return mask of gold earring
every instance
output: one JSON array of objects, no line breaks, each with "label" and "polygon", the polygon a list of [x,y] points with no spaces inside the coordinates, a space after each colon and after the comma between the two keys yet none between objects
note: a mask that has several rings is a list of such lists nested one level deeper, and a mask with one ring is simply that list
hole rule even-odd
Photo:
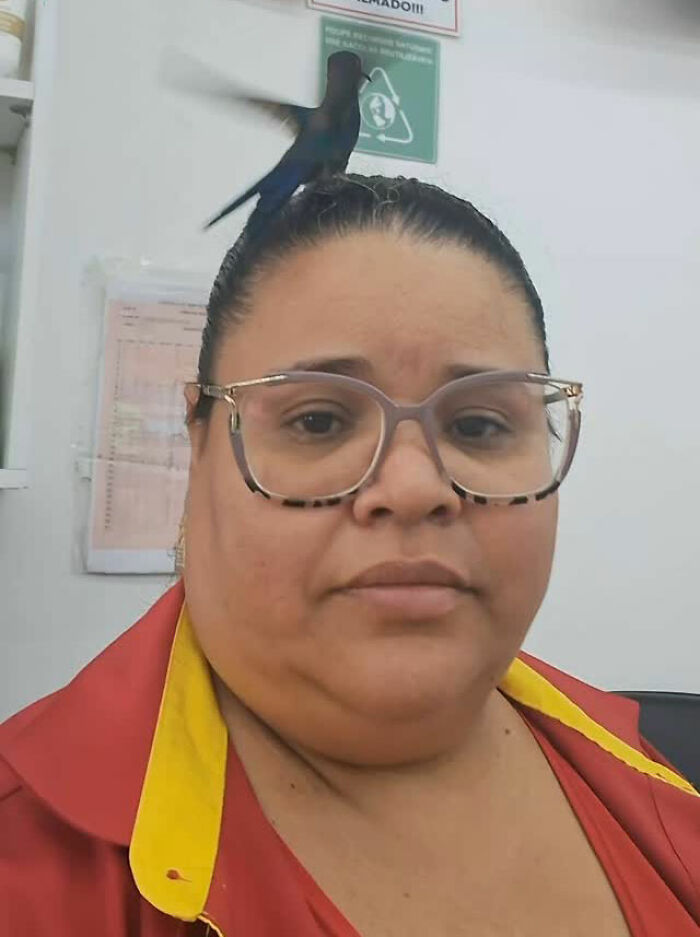
[{"label": "gold earring", "polygon": [[186,553],[185,537],[186,525],[186,512],[183,514],[179,524],[178,533],[175,549],[174,570],[177,577],[180,578],[183,576],[184,572]]}]

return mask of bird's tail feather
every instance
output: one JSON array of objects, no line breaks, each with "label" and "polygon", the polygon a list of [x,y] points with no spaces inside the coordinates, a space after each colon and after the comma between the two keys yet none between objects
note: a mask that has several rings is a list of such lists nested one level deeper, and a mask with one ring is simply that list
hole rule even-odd
[{"label": "bird's tail feather", "polygon": [[259,180],[246,191],[227,204],[214,216],[205,224],[204,230],[208,229],[251,198],[259,194],[261,185],[267,180],[267,176]]},{"label": "bird's tail feather", "polygon": [[286,190],[283,189],[271,194],[264,194],[258,201],[246,224],[246,228],[249,234],[253,238],[257,238],[258,236],[282,207],[288,200],[296,187],[290,187]]},{"label": "bird's tail feather", "polygon": [[245,192],[229,203],[205,225],[205,230],[209,228],[256,194],[261,196],[247,223],[248,229],[251,235],[256,235],[270,218],[284,205],[303,181],[303,175],[297,165],[289,163],[282,166],[278,165]]}]

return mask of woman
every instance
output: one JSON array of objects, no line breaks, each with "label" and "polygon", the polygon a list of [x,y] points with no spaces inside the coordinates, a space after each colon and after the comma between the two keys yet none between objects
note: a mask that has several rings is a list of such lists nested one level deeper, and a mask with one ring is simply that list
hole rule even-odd
[{"label": "woman", "polygon": [[185,527],[184,579],[66,688],[10,719],[0,734],[0,904],[4,934],[101,935],[401,935],[596,935],[608,937],[697,934],[700,920],[700,800],[694,789],[639,736],[637,705],[588,686],[519,651],[547,587],[555,539],[558,492],[576,448],[581,385],[550,378],[542,306],[519,256],[500,231],[470,204],[417,181],[351,176],[316,183],[297,196],[258,239],[243,235],[227,256],[212,290],[197,382],[186,389],[192,455]]}]

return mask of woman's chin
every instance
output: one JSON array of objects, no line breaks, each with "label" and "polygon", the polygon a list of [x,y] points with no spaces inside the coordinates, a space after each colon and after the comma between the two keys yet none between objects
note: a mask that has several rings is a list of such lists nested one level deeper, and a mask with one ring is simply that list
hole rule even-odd
[{"label": "woman's chin", "polygon": [[461,708],[446,700],[441,705],[436,693],[430,697],[426,694],[421,698],[398,694],[375,696],[372,705],[366,705],[363,712],[346,710],[342,718],[325,720],[298,741],[305,747],[327,759],[367,768],[399,766],[429,761],[446,755],[460,747],[464,737],[464,726],[470,723],[468,716]]},{"label": "woman's chin", "polygon": [[429,638],[424,636],[422,640],[397,639],[384,641],[381,649],[368,642],[369,647],[355,647],[328,665],[322,679],[323,686],[338,708],[356,719],[378,727],[385,724],[392,731],[420,724],[438,723],[445,719],[458,717],[480,686],[475,659],[448,639]]}]

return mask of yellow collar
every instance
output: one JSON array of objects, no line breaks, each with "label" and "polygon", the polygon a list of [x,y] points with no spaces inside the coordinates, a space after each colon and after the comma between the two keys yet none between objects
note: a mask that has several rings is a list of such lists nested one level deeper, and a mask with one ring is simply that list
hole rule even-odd
[{"label": "yellow collar", "polygon": [[[143,897],[166,914],[189,922],[202,917],[214,872],[223,807],[228,735],[214,692],[208,664],[196,640],[186,607],[183,603],[175,633],[155,732],[128,855],[134,880]],[[498,687],[514,701],[553,718],[575,730],[629,766],[695,796],[700,796],[680,775],[645,756],[599,724],[532,667],[516,657]]]}]

